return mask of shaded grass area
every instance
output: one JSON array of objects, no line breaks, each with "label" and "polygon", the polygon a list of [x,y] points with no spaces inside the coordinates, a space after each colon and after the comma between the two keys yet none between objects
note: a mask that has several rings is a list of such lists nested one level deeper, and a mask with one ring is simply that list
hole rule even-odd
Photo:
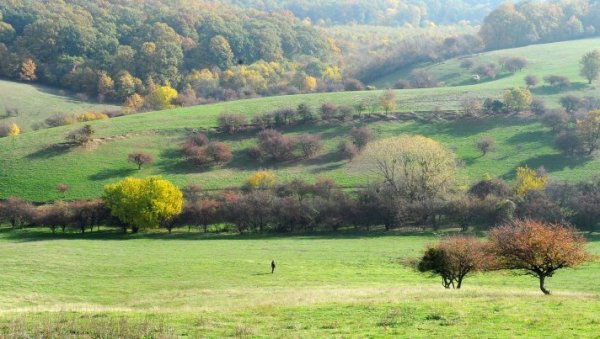
[{"label": "shaded grass area", "polygon": [[[4,231],[0,232],[0,265],[4,266],[0,287],[0,334],[17,336],[62,336],[69,335],[98,337],[263,336],[287,337],[291,336],[433,336],[541,336],[545,334],[590,337],[600,322],[600,283],[595,279],[600,273],[600,262],[590,263],[578,269],[562,270],[547,282],[555,294],[548,297],[538,291],[535,279],[506,272],[479,274],[467,277],[462,291],[444,290],[437,279],[416,272],[402,263],[418,257],[426,244],[437,240],[432,234],[363,233],[248,237],[225,235],[208,237],[197,233],[123,235],[111,232],[85,235],[54,235],[42,230]],[[600,255],[600,244],[596,238],[590,238],[590,252]],[[278,265],[275,275],[270,274],[269,262],[275,259]]]},{"label": "shaded grass area", "polygon": [[[24,132],[31,131],[32,124],[43,122],[48,117],[54,114],[61,113],[66,115],[92,111],[97,112],[111,111],[120,109],[120,107],[114,105],[85,101],[65,91],[43,86],[0,80],[0,124],[16,122]],[[19,110],[20,114],[15,117],[4,117],[6,108]]]}]

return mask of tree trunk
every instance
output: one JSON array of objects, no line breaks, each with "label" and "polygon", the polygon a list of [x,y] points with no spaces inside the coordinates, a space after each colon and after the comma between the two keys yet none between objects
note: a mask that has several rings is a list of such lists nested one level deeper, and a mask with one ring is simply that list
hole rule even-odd
[{"label": "tree trunk", "polygon": [[539,278],[540,285],[540,289],[545,295],[549,295],[551,294],[550,291],[545,288],[545,276],[540,275]]}]

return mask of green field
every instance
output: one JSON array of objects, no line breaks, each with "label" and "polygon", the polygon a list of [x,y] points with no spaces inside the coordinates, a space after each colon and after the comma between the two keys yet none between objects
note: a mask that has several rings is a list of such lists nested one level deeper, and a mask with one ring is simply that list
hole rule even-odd
[{"label": "green field", "polygon": [[[64,149],[55,146],[64,140],[65,135],[78,125],[42,130],[11,138],[0,139],[0,197],[17,196],[36,201],[54,200],[60,197],[55,188],[58,183],[67,183],[71,188],[66,199],[99,197],[104,185],[127,176],[161,175],[181,186],[196,183],[209,190],[241,185],[251,172],[263,168],[275,171],[279,181],[297,178],[312,180],[318,177],[333,178],[346,188],[362,185],[374,179],[372,174],[361,170],[361,166],[342,160],[336,152],[337,143],[346,137],[354,122],[325,124],[297,127],[283,131],[291,134],[308,133],[319,134],[325,141],[324,151],[315,159],[279,164],[259,163],[248,159],[245,150],[255,142],[253,133],[232,136],[215,133],[213,129],[217,124],[217,116],[223,111],[236,111],[250,116],[283,107],[294,107],[304,102],[316,108],[323,102],[352,105],[362,98],[378,97],[382,91],[367,91],[284,96],[244,100],[133,115],[91,123],[97,131],[96,142],[86,148]],[[521,73],[480,84],[438,88],[401,90],[397,91],[398,113],[417,111],[423,119],[416,121],[381,121],[369,124],[379,138],[405,134],[422,134],[440,141],[456,153],[463,166],[461,173],[461,184],[466,185],[487,175],[498,176],[511,180],[517,167],[527,165],[533,168],[544,166],[553,179],[577,181],[591,177],[600,171],[600,162],[593,159],[572,159],[564,156],[553,145],[553,134],[533,118],[514,117],[488,118],[454,121],[428,121],[435,109],[453,110],[459,108],[461,99],[468,96],[489,97],[500,97],[503,88],[521,85],[525,74],[536,73],[540,78],[547,74],[569,75],[574,85],[563,92],[550,90],[542,86],[533,90],[536,96],[548,102],[548,106],[556,106],[559,98],[569,92],[581,96],[598,96],[600,91],[594,86],[587,86],[584,80],[576,76],[580,55],[598,45],[600,38],[543,45],[538,45],[487,54],[478,57],[492,59],[500,55],[524,55],[532,64]],[[179,150],[181,142],[194,130],[205,130],[211,139],[224,141],[234,149],[234,161],[225,167],[201,168],[188,164]],[[127,154],[140,148],[156,155],[156,164],[140,171],[126,162]],[[481,158],[473,145],[478,138],[485,135],[493,137],[498,145],[498,152]],[[459,61],[451,60],[442,65],[433,66],[432,70],[460,82],[461,75],[453,75]]]},{"label": "green field", "polygon": [[[219,337],[224,336],[320,337],[325,336],[354,337],[405,336],[549,337],[596,337],[600,319],[600,262],[591,263],[581,268],[561,271],[547,282],[553,296],[542,296],[535,279],[506,272],[485,273],[467,277],[462,291],[444,290],[439,280],[416,272],[404,264],[418,257],[426,244],[436,240],[430,235],[386,233],[279,237],[204,236],[196,233],[129,235],[110,233],[52,235],[42,230],[0,231],[0,265],[4,268],[0,285],[0,334],[28,333],[35,338],[49,332],[56,336],[101,333],[110,338],[119,334],[158,336],[162,335]],[[600,255],[600,242],[594,237],[589,246],[591,254]],[[278,264],[277,272],[271,276],[269,264],[273,258]]]},{"label": "green field", "polygon": [[43,122],[45,118],[57,113],[68,114],[74,114],[92,111],[97,112],[112,111],[120,109],[119,106],[95,103],[84,101],[65,91],[55,89],[43,86],[35,86],[23,83],[18,83],[0,80],[0,115],[4,116],[6,108],[13,109],[18,109],[21,113],[16,117],[0,117],[0,124],[15,122],[20,126],[23,132],[30,131],[32,124]]},{"label": "green field", "polygon": [[[416,68],[421,68],[431,73],[442,85],[466,88],[471,85],[479,90],[500,90],[508,87],[525,85],[524,79],[528,74],[536,75],[539,79],[540,85],[532,90],[533,94],[553,103],[557,103],[560,97],[568,93],[582,96],[598,96],[599,92],[596,85],[586,87],[587,81],[579,75],[579,60],[586,53],[594,49],[600,48],[600,38],[535,45],[507,50],[501,50],[478,54],[458,59],[453,59],[438,63],[420,65],[411,69],[404,69],[398,72],[389,74],[373,84],[381,88],[391,87],[398,79],[408,79],[411,71]],[[526,58],[529,64],[525,69],[514,74],[501,71],[498,64],[498,77],[492,81],[483,79],[478,85],[472,79],[472,71],[461,68],[460,64],[463,59],[468,58],[474,60],[474,67],[487,63],[497,63],[502,56],[518,56]],[[543,77],[548,75],[558,75],[568,77],[574,85],[569,90],[556,90],[546,87],[543,81]]]}]

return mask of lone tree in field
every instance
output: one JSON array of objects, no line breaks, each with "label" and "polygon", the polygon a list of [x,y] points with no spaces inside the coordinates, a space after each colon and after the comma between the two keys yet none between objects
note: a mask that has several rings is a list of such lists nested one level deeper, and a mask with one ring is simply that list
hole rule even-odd
[{"label": "lone tree in field", "polygon": [[580,75],[587,79],[589,84],[592,84],[593,81],[598,79],[600,75],[600,53],[597,49],[587,53],[581,58],[580,63]]},{"label": "lone tree in field", "polygon": [[183,206],[183,195],[181,191],[169,181],[156,177],[150,177],[145,179],[131,178],[127,178],[118,183],[106,185],[104,189],[103,200],[105,205],[111,210],[111,214],[116,217],[124,224],[131,227],[133,232],[136,233],[141,229],[146,228],[156,228],[168,222],[181,213]]},{"label": "lone tree in field", "polygon": [[381,176],[385,183],[391,187],[397,194],[403,196],[410,201],[425,201],[444,196],[453,186],[456,172],[456,158],[439,143],[431,139],[421,136],[402,136],[399,137],[381,140],[368,144],[359,160],[370,166],[373,171]]},{"label": "lone tree in field", "polygon": [[490,136],[485,136],[476,141],[475,145],[476,145],[477,149],[482,153],[482,156],[484,156],[491,152],[495,152],[496,150],[496,144],[493,138],[489,137]]},{"label": "lone tree in field", "polygon": [[516,220],[511,223],[495,228],[490,232],[491,250],[496,257],[500,268],[520,270],[539,279],[540,290],[547,295],[551,292],[545,288],[545,279],[552,276],[558,269],[573,267],[584,263],[589,257],[585,250],[585,239],[576,233],[574,229],[558,224],[552,224],[531,220]]},{"label": "lone tree in field", "polygon": [[137,165],[138,166],[138,170],[141,170],[143,165],[148,165],[154,163],[154,157],[150,154],[145,152],[139,151],[131,153],[128,156],[128,161]]},{"label": "lone tree in field", "polygon": [[434,275],[439,275],[442,279],[442,284],[446,289],[453,288],[460,289],[463,281],[467,274],[479,271],[484,270],[491,265],[491,259],[489,254],[488,247],[486,243],[473,237],[454,236],[443,239],[438,244],[428,247],[417,267],[420,272],[430,272]]}]

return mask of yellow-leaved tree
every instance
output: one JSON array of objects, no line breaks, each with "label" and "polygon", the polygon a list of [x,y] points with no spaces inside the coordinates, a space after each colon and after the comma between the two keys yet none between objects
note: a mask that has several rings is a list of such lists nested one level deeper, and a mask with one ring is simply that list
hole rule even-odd
[{"label": "yellow-leaved tree", "polygon": [[317,80],[315,77],[309,76],[305,76],[304,79],[303,84],[304,90],[309,91],[315,91],[317,87]]},{"label": "yellow-leaved tree", "polygon": [[148,94],[145,98],[145,103],[150,109],[154,109],[159,110],[171,108],[173,101],[178,97],[178,92],[168,84],[163,86],[155,86]]},{"label": "yellow-leaved tree", "polygon": [[21,132],[20,128],[19,127],[16,123],[12,123],[9,127],[8,132],[8,136],[16,136],[20,134]]},{"label": "yellow-leaved tree", "polygon": [[150,177],[142,179],[129,177],[117,183],[106,185],[104,189],[103,200],[107,207],[109,207],[112,215],[116,217],[126,226],[131,227],[132,231],[135,233],[144,228],[156,228],[169,222],[176,216],[181,213],[183,206],[183,194],[176,186],[167,180],[156,177]]},{"label": "yellow-leaved tree", "polygon": [[253,189],[267,189],[271,188],[275,185],[276,181],[275,175],[269,171],[259,171],[254,173],[248,178],[247,183],[248,186]]},{"label": "yellow-leaved tree", "polygon": [[547,185],[548,181],[548,177],[533,170],[526,166],[517,168],[517,173],[516,186],[515,188],[517,195],[522,197],[527,195],[531,191],[541,190]]}]

